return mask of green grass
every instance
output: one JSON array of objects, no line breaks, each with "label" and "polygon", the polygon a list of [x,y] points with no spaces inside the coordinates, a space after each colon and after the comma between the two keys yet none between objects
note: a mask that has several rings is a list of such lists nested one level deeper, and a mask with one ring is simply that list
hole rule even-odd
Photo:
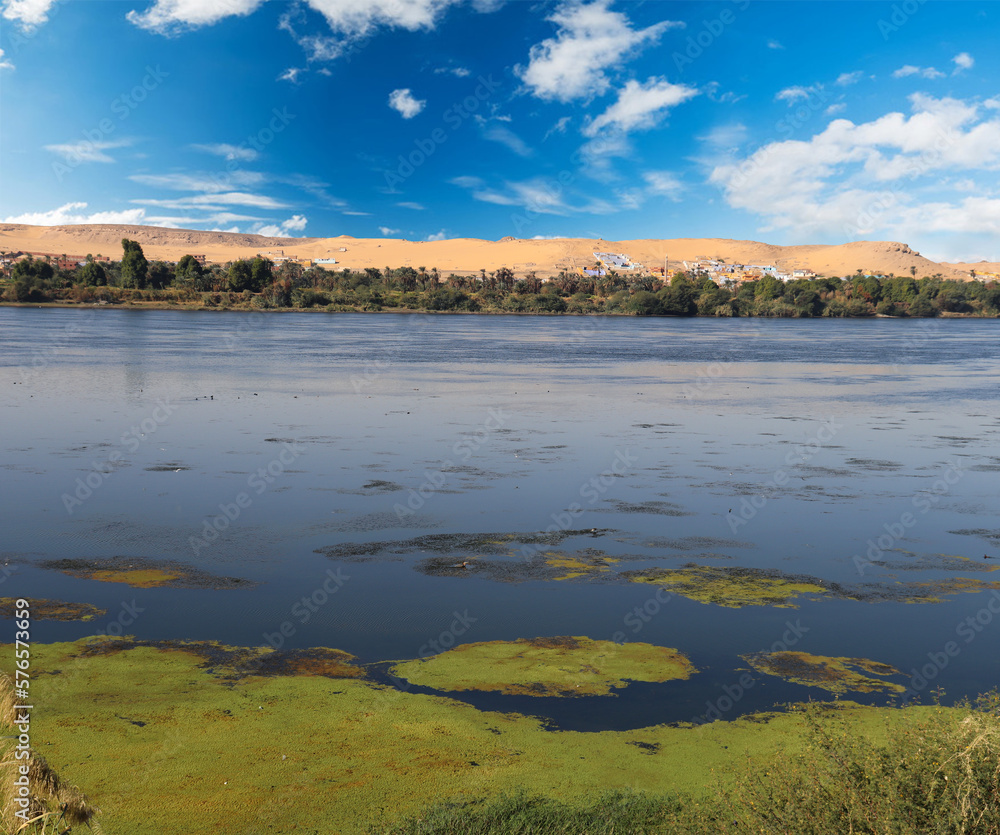
[{"label": "green grass", "polygon": [[522,792],[491,798],[466,799],[438,804],[381,832],[391,835],[525,835],[556,833],[600,835],[623,833],[706,833],[814,835],[996,835],[1000,828],[1000,695],[996,692],[956,709],[938,708],[929,713],[913,714],[881,743],[873,742],[836,711],[820,705],[808,705],[803,711],[810,735],[806,748],[786,759],[768,762],[750,758],[729,768],[731,780],[723,780],[712,797],[692,797],[681,794],[645,794],[621,791],[607,792],[588,803],[574,803]]}]

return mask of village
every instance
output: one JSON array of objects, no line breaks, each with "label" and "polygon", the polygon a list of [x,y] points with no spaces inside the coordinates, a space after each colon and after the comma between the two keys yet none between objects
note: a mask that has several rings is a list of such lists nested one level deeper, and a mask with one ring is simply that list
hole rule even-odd
[{"label": "village", "polygon": [[[730,263],[720,258],[704,258],[672,262],[665,255],[662,265],[649,266],[634,260],[626,253],[601,252],[593,251],[593,261],[586,266],[572,266],[567,263],[565,271],[592,278],[602,278],[613,274],[624,276],[651,276],[666,281],[681,273],[692,279],[708,278],[720,286],[733,287],[771,277],[782,282],[813,279],[821,276],[809,269],[789,268],[776,264],[756,264]],[[107,263],[117,260],[105,255],[75,255],[37,251],[0,251],[0,275],[8,278],[15,262],[28,257],[48,262],[55,269],[72,272],[92,261]],[[326,269],[348,267],[343,258],[339,261],[332,253],[340,255],[349,251],[345,246],[327,252],[327,257],[304,258],[286,254],[283,249],[263,250],[257,252],[255,256],[270,260],[276,267],[285,264],[295,264],[307,269],[314,266]],[[1000,273],[985,271],[971,270],[966,274],[968,279],[983,283],[1000,281]],[[859,268],[857,276],[883,280],[892,276]],[[203,253],[190,256],[203,267],[212,262]],[[479,269],[455,270],[475,277]],[[176,267],[177,261],[165,260],[165,264]],[[538,277],[544,284],[554,277]]]}]

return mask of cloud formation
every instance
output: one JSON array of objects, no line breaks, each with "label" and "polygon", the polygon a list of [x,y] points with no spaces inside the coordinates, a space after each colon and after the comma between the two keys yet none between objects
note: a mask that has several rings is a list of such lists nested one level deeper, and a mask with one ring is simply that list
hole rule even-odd
[{"label": "cloud formation", "polygon": [[409,119],[414,117],[420,113],[426,106],[426,101],[416,99],[409,88],[395,89],[390,94],[388,100],[389,106],[398,112],[405,119]]},{"label": "cloud formation", "polygon": [[563,3],[548,19],[558,27],[556,36],[544,40],[530,49],[528,66],[517,66],[514,71],[532,94],[541,99],[565,102],[588,98],[605,93],[611,84],[606,71],[616,68],[640,48],[653,42],[665,31],[684,24],[667,21],[639,30],[633,29],[627,15],[609,10],[610,0],[596,0],[590,3]]}]

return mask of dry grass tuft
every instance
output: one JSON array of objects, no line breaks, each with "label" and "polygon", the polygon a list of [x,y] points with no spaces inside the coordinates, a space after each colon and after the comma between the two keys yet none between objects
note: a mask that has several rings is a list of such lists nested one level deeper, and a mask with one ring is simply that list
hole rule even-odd
[{"label": "dry grass tuft", "polygon": [[[5,833],[31,833],[35,835],[52,835],[69,832],[73,826],[86,825],[99,834],[102,830],[95,818],[100,812],[77,787],[62,780],[49,766],[45,760],[31,751],[28,758],[17,759],[16,736],[3,740],[0,759],[0,825]],[[13,730],[16,702],[10,677],[0,673],[0,726]],[[20,776],[20,767],[28,766],[28,801],[27,815],[17,816],[22,807],[18,802],[19,792],[16,782]]]}]

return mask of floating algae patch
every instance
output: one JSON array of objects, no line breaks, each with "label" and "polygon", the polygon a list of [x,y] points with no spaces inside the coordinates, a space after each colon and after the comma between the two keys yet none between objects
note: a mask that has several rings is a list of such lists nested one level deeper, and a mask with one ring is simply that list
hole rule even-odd
[{"label": "floating algae patch", "polygon": [[563,530],[551,532],[525,533],[512,532],[492,533],[449,533],[424,535],[405,540],[378,541],[363,543],[344,543],[314,550],[332,559],[341,559],[361,553],[367,556],[397,555],[426,552],[456,555],[464,559],[469,555],[512,555],[518,552],[518,546],[537,546],[525,549],[532,553],[540,552],[539,546],[556,547],[569,537],[582,536],[597,537],[614,532],[610,529]]},{"label": "floating algae patch", "polygon": [[191,566],[175,562],[123,557],[102,559],[65,559],[40,562],[40,567],[60,571],[70,576],[105,582],[123,583],[138,588],[155,588],[159,587],[213,589],[245,588],[255,586],[254,582],[241,578],[216,576]]},{"label": "floating algae patch", "polygon": [[107,656],[140,648],[144,648],[188,654],[201,660],[200,667],[215,676],[232,682],[251,676],[320,676],[330,678],[364,678],[366,674],[362,668],[354,664],[355,657],[340,650],[322,647],[293,650],[277,650],[267,647],[234,647],[210,641],[163,640],[155,641],[105,637],[87,642],[80,653],[82,657]]},{"label": "floating algae patch", "polygon": [[[87,603],[77,603],[53,600],[32,598],[30,602],[30,611],[32,619],[41,620],[72,621],[88,621],[106,614],[106,610]],[[24,607],[16,606],[16,598],[4,597],[0,599],[0,618],[13,619],[16,611]]]},{"label": "floating algae patch", "polygon": [[415,569],[429,576],[438,577],[481,577],[497,582],[515,583],[533,580],[557,580],[561,581],[587,579],[609,574],[612,565],[620,561],[618,557],[611,557],[599,549],[584,549],[576,552],[543,551],[531,550],[526,557],[486,558],[469,554],[456,561],[456,556],[440,556],[427,558],[417,563]]},{"label": "floating algae patch", "polygon": [[611,571],[610,565],[620,562],[620,558],[612,558],[595,549],[587,549],[577,555],[564,556],[548,551],[544,556],[546,565],[566,572],[552,579],[556,580],[568,580],[588,577]]},{"label": "floating algae patch", "polygon": [[675,517],[694,515],[676,503],[655,500],[636,503],[614,500],[612,504],[612,509],[601,509],[596,512],[633,513],[659,515]]},{"label": "floating algae patch", "polygon": [[[45,757],[55,771],[69,776],[102,811],[101,823],[105,832],[210,835],[221,832],[336,832],[348,835],[382,831],[391,820],[460,795],[490,795],[522,789],[574,801],[605,791],[640,786],[647,792],[689,792],[703,797],[731,780],[727,768],[749,755],[761,762],[805,752],[809,733],[804,716],[794,713],[774,714],[765,725],[748,719],[686,727],[655,726],[626,731],[580,732],[547,730],[540,720],[515,714],[490,712],[441,696],[404,692],[361,679],[332,680],[316,676],[247,677],[231,682],[209,673],[195,654],[143,646],[106,654],[84,654],[86,641],[32,645],[32,671],[51,673],[33,678],[32,737],[45,743]],[[931,715],[932,708],[914,707],[894,711],[843,704],[837,715],[851,731],[879,742],[908,723]],[[13,651],[0,646],[0,670],[13,670]]]},{"label": "floating algae patch", "polygon": [[951,579],[906,583],[901,598],[906,603],[942,603],[945,596],[961,593],[976,593],[989,590],[1000,590],[1000,582],[993,582],[970,578],[960,577]]},{"label": "floating algae patch", "polygon": [[470,643],[431,657],[395,664],[393,674],[414,684],[442,691],[460,691],[473,690],[496,691],[509,695],[553,696],[609,695],[613,688],[624,688],[628,681],[662,682],[688,678],[697,671],[688,659],[675,649],[640,643],[620,644],[581,637],[556,637]]},{"label": "floating algae patch", "polygon": [[848,691],[869,693],[874,692],[904,692],[905,687],[887,680],[872,678],[857,671],[884,677],[902,674],[892,666],[868,659],[858,658],[818,656],[796,651],[780,651],[759,653],[742,656],[756,671],[781,678],[794,683],[822,688],[837,695]]},{"label": "floating algae patch", "polygon": [[828,587],[816,578],[785,575],[779,572],[751,568],[717,567],[690,564],[677,569],[659,569],[628,571],[621,574],[631,581],[660,585],[670,591],[693,600],[733,608],[753,606],[795,607],[791,601],[802,595],[827,593]]}]

